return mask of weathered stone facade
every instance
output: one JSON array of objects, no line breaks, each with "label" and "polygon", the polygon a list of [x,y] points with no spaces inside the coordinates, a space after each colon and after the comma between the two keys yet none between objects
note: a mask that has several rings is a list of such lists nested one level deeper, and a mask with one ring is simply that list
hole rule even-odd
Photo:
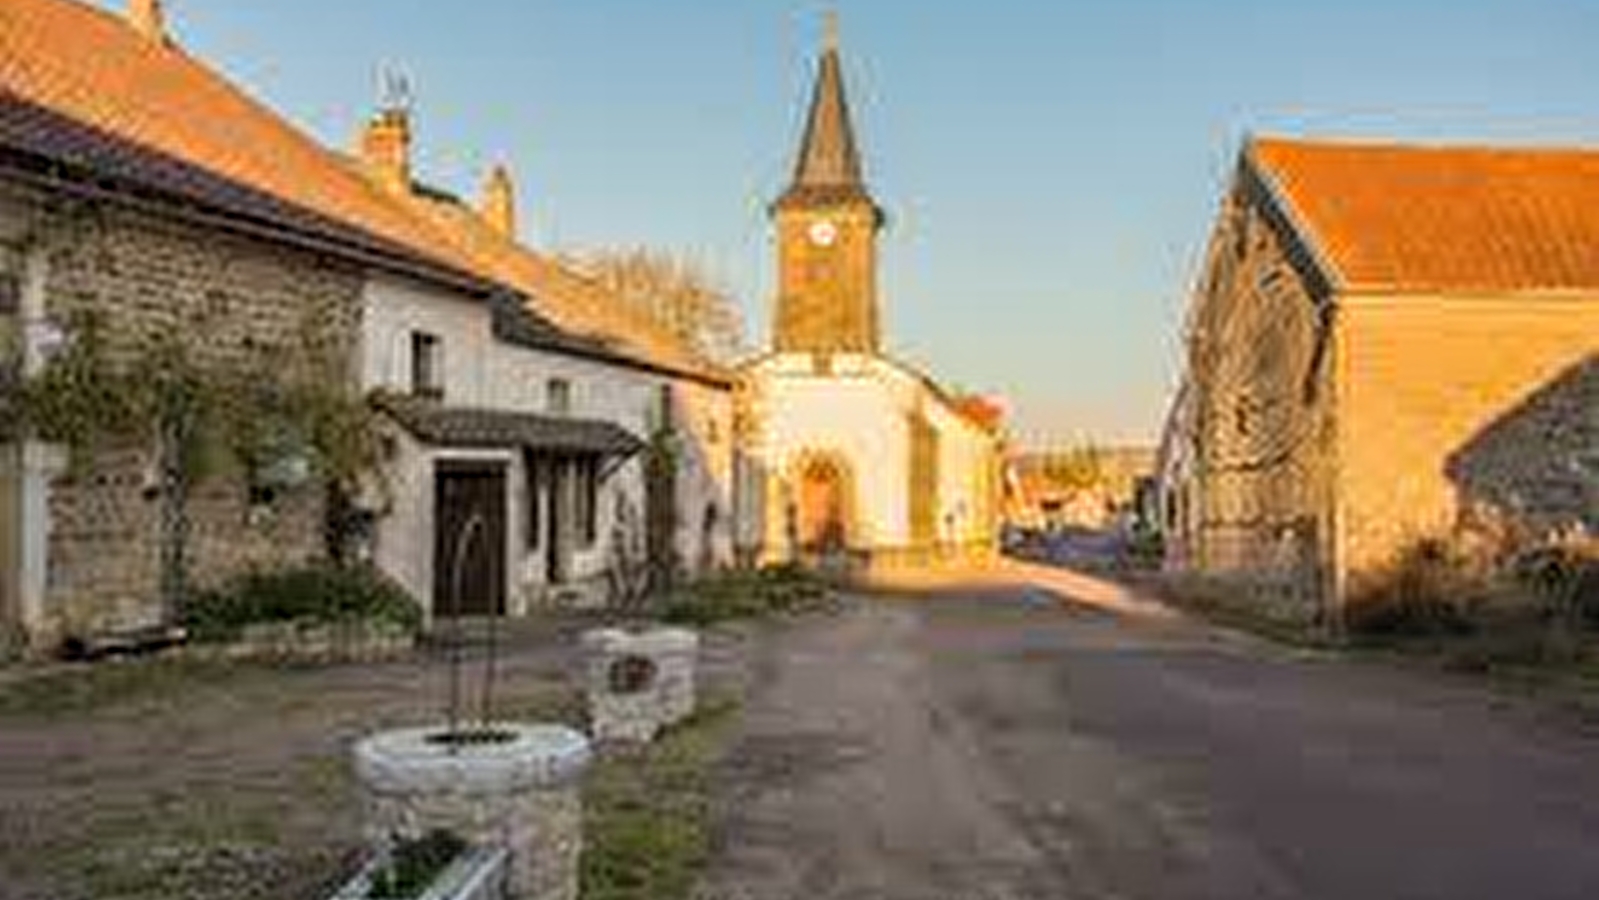
[{"label": "weathered stone facade", "polygon": [[1197,491],[1196,528],[1188,554],[1194,564],[1209,572],[1229,575],[1284,604],[1286,613],[1309,614],[1324,590],[1331,556],[1330,453],[1336,398],[1329,355],[1330,327],[1324,306],[1289,259],[1286,234],[1251,201],[1243,185],[1231,197],[1210,247],[1209,264],[1191,323],[1189,370],[1196,404],[1194,412]]},{"label": "weathered stone facade", "polygon": [[[1562,168],[1538,196],[1501,209],[1511,190],[1470,191],[1506,177],[1531,192],[1527,174],[1567,162],[1567,155],[1325,146],[1276,141],[1263,163],[1258,146],[1247,149],[1218,219],[1190,315],[1185,380],[1166,435],[1167,562],[1255,587],[1274,610],[1300,614],[1334,612],[1363,595],[1405,551],[1428,539],[1452,539],[1481,525],[1538,539],[1599,529],[1599,291],[1584,261],[1580,223],[1569,215],[1523,216],[1525,209],[1551,210],[1569,198],[1572,174]],[[1457,233],[1447,234],[1427,217],[1456,217]],[[1489,215],[1497,217],[1480,235],[1466,227]]]},{"label": "weathered stone facade", "polygon": [[[358,269],[313,253],[109,204],[50,207],[46,198],[37,198],[29,252],[41,256],[44,316],[67,334],[85,313],[96,316],[109,359],[126,361],[141,343],[156,335],[177,335],[197,365],[227,367],[305,340],[309,331],[352,364],[363,276]],[[23,528],[48,529],[47,566],[41,619],[26,623],[42,646],[64,634],[147,623],[159,617],[161,506],[156,492],[154,428],[150,443],[99,449],[86,464],[58,470],[48,485],[48,524],[24,519]],[[323,490],[315,482],[277,497],[269,506],[252,506],[243,477],[224,462],[193,487],[187,505],[190,574],[197,585],[212,584],[250,568],[300,563],[317,557],[324,549]]]},{"label": "weathered stone facade", "polygon": [[1599,358],[1599,294],[1536,297],[1394,297],[1355,295],[1340,301],[1339,438],[1345,563],[1356,573],[1349,590],[1359,594],[1359,571],[1380,568],[1399,550],[1423,538],[1447,535],[1467,518],[1507,517],[1536,532],[1596,528],[1599,514],[1599,379],[1592,374]]}]

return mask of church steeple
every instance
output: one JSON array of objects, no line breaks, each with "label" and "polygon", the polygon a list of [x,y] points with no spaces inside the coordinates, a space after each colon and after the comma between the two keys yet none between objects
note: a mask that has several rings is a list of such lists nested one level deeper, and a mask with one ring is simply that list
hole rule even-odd
[{"label": "church steeple", "polygon": [[846,95],[838,45],[836,18],[829,14],[827,32],[792,180],[773,208],[778,233],[779,287],[772,343],[777,351],[825,354],[841,352],[876,353],[879,347],[879,322],[876,294],[876,237],[884,218],[867,189]]},{"label": "church steeple", "polygon": [[826,22],[826,35],[805,129],[796,162],[792,182],[782,202],[867,196],[862,167],[847,100],[838,44],[837,14],[829,11]]}]

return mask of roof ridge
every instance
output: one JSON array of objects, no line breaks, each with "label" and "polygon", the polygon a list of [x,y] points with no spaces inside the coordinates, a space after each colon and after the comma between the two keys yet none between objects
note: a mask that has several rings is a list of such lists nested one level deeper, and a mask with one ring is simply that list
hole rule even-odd
[{"label": "roof ridge", "polygon": [[1282,145],[1333,150],[1388,150],[1423,154],[1437,152],[1476,152],[1492,154],[1591,154],[1599,156],[1599,143],[1540,144],[1509,141],[1495,143],[1485,139],[1468,139],[1464,140],[1355,135],[1302,136],[1273,133],[1256,133],[1246,137],[1246,145]]}]

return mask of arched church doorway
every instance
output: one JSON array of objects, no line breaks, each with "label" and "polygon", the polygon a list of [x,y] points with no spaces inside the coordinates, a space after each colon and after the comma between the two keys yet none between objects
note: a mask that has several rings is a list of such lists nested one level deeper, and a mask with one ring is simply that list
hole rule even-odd
[{"label": "arched church doorway", "polygon": [[799,472],[798,487],[797,528],[802,549],[808,552],[822,552],[842,550],[848,546],[851,503],[851,481],[846,463],[834,455],[812,457],[805,461]]}]

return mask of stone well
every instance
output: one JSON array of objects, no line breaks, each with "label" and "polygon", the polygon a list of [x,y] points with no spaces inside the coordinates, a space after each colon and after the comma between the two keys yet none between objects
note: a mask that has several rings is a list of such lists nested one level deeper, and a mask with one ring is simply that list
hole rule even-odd
[{"label": "stone well", "polygon": [[573,729],[552,725],[495,724],[493,730],[509,736],[505,741],[450,745],[439,740],[443,727],[402,729],[377,734],[358,743],[354,751],[356,775],[360,785],[365,839],[375,852],[397,837],[417,837],[433,829],[447,829],[476,844],[506,847],[510,853],[508,885],[512,897],[524,900],[576,900],[578,887],[578,864],[583,844],[580,782],[592,756],[588,738]]},{"label": "stone well", "polygon": [[586,655],[586,685],[592,733],[597,741],[651,741],[661,730],[690,716],[695,708],[695,669],[700,637],[693,631],[677,628],[660,628],[636,633],[618,629],[604,629],[587,632],[583,639]]}]

